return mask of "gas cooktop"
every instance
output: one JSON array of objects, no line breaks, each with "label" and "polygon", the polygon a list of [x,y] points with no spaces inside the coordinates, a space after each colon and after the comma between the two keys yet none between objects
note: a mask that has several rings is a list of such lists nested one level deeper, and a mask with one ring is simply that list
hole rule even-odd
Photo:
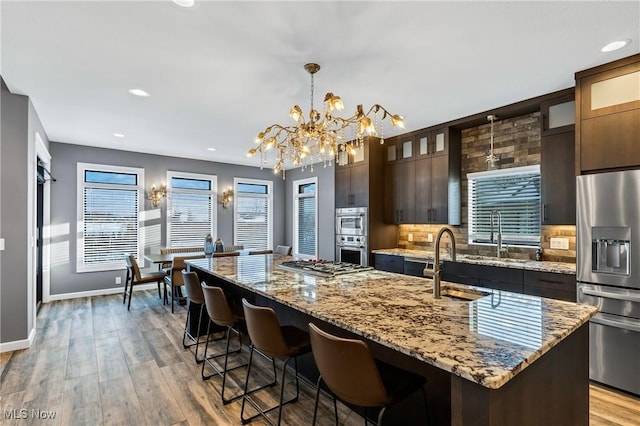
[{"label": "gas cooktop", "polygon": [[372,267],[364,266],[345,262],[323,261],[295,260],[297,261],[286,261],[276,265],[281,268],[292,271],[311,275],[328,276],[334,276],[338,275],[365,271],[372,270]]}]

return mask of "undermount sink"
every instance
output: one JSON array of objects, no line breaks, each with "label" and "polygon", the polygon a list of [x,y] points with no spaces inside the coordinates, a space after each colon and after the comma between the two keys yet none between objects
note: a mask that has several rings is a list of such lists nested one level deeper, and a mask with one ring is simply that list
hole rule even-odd
[{"label": "undermount sink", "polygon": [[[465,291],[453,288],[448,287],[444,287],[441,291],[441,297],[455,300],[468,301],[473,301],[489,295],[490,293],[483,292],[479,292]],[[434,289],[429,289],[427,292],[432,294]]]}]

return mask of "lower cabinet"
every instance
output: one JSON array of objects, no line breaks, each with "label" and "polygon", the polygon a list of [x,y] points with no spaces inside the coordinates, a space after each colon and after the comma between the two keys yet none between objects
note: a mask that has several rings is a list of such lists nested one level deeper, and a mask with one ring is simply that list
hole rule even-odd
[{"label": "lower cabinet", "polygon": [[442,267],[442,280],[469,285],[474,285],[494,289],[508,291],[516,293],[523,293],[523,270],[492,266],[445,261]]},{"label": "lower cabinet", "polygon": [[534,271],[524,271],[524,293],[531,295],[550,298],[572,302],[576,302],[577,298],[576,289],[576,280],[575,275]]},{"label": "lower cabinet", "polygon": [[389,272],[400,273],[404,273],[404,256],[400,256],[383,254],[375,254],[375,263],[374,268],[380,270]]}]

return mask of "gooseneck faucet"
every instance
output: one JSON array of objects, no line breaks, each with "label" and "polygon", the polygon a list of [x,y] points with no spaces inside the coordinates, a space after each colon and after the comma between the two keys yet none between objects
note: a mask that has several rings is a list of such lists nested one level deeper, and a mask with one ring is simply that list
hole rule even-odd
[{"label": "gooseneck faucet", "polygon": [[433,270],[425,268],[422,275],[433,278],[433,296],[437,299],[441,298],[441,281],[440,274],[441,276],[440,261],[440,244],[441,238],[444,233],[448,233],[451,240],[451,260],[456,261],[456,248],[454,235],[451,229],[447,227],[442,227],[438,233],[434,245],[434,259]]},{"label": "gooseneck faucet", "polygon": [[490,227],[491,225],[490,233],[490,237],[491,243],[494,243],[494,216],[497,216],[497,222],[498,220],[497,229],[497,242],[496,246],[497,250],[497,257],[500,258],[503,250],[502,245],[502,219],[500,211],[496,210],[493,210],[490,215]]}]

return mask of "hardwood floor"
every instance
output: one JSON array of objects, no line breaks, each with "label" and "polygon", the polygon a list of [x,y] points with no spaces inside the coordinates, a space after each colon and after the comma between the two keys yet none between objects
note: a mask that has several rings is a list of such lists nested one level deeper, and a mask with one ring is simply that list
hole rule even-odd
[{"label": "hardwood floor", "polygon": [[[217,376],[203,382],[200,376],[201,366],[195,364],[192,350],[182,348],[182,334],[186,310],[180,306],[173,315],[169,306],[163,306],[155,291],[139,291],[134,293],[131,311],[127,311],[120,295],[94,297],[55,302],[43,305],[37,319],[37,332],[34,344],[30,349],[0,354],[0,405],[3,409],[1,424],[101,425],[239,425],[240,400],[224,406],[220,400],[220,380]],[[592,384],[590,411],[591,425],[640,425],[640,399]],[[293,425],[311,424],[315,390],[303,384],[299,401],[284,408],[282,424]],[[326,398],[322,398],[319,425],[333,425],[332,403]],[[362,424],[362,418],[340,404],[340,421],[344,425]],[[238,369],[229,376],[227,392],[232,396],[244,379],[244,369]],[[278,387],[254,395],[262,404],[273,404]],[[214,342],[214,351],[223,350],[222,342]],[[267,424],[262,418],[251,424]],[[11,409],[14,419],[7,418]],[[44,419],[54,413],[56,418]],[[268,377],[260,377],[265,384]],[[246,359],[246,349],[242,356]]]}]

